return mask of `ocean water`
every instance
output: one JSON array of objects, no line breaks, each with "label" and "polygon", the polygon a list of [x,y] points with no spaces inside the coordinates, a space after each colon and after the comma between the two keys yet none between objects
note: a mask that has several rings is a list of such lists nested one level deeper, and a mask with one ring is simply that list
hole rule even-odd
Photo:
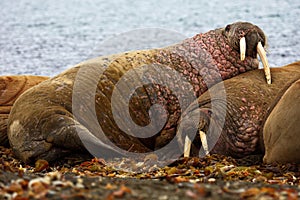
[{"label": "ocean water", "polygon": [[143,1],[133,0],[82,0],[13,0],[0,0],[0,6],[1,15],[0,20],[0,75],[15,74],[55,75],[80,62],[96,56],[127,50],[165,46],[201,32],[206,32],[212,29],[223,27],[227,24],[238,21],[249,21],[261,27],[268,37],[269,44],[268,53],[269,62],[272,67],[281,66],[295,61],[300,60],[300,19],[300,0],[284,0],[223,1],[211,0],[207,1],[175,0],[162,1],[156,0]]}]

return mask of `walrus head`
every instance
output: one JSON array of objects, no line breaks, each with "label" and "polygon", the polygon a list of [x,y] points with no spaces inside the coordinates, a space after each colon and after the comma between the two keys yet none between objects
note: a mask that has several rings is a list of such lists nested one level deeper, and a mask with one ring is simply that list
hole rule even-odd
[{"label": "walrus head", "polygon": [[[220,72],[222,76],[223,80],[235,76],[234,70],[238,69],[240,73],[258,68],[259,63],[257,59],[257,54],[259,55],[264,67],[265,76],[268,84],[271,84],[271,79],[270,68],[266,57],[266,53],[264,48],[267,46],[267,39],[263,31],[259,27],[248,22],[235,22],[237,23],[230,24],[223,28],[218,29],[207,33],[207,35],[203,36],[209,45],[213,47],[213,48],[208,47],[207,50],[213,57],[218,66]],[[192,142],[189,137],[185,137],[183,141],[184,141],[184,156],[187,157],[191,154],[190,153]],[[208,151],[207,136],[204,132],[200,129],[199,133],[203,147],[206,154]],[[206,121],[210,121],[209,115],[204,112],[201,117]],[[219,126],[217,123],[212,126],[215,130],[216,128],[222,129],[222,126]],[[189,124],[185,130],[188,133],[188,126],[193,126]],[[222,109],[218,109],[218,111],[220,114]]]},{"label": "walrus head", "polygon": [[[222,29],[213,30],[185,40],[181,43],[164,48],[141,51],[136,51],[101,57],[80,63],[76,66],[24,93],[14,105],[9,120],[9,128],[8,135],[15,154],[25,162],[32,162],[37,159],[55,160],[60,156],[79,149],[80,153],[84,147],[83,141],[88,142],[88,147],[101,147],[101,151],[97,156],[111,155],[114,150],[99,142],[92,143],[89,139],[93,141],[98,130],[96,125],[100,122],[101,126],[112,141],[124,150],[149,152],[148,150],[164,146],[153,142],[159,141],[152,137],[147,140],[143,140],[137,137],[129,137],[117,125],[113,115],[112,107],[127,107],[122,105],[126,92],[135,87],[135,82],[142,83],[142,79],[149,80],[150,84],[143,85],[140,91],[136,90],[136,100],[132,99],[129,107],[130,112],[127,118],[119,115],[120,119],[125,119],[124,123],[131,119],[139,125],[152,125],[148,112],[152,105],[157,104],[163,105],[169,113],[168,119],[161,134],[161,144],[168,143],[170,134],[174,134],[180,112],[178,100],[183,96],[185,105],[189,105],[191,98],[187,97],[186,92],[192,91],[198,97],[210,87],[219,82],[244,72],[258,68],[259,63],[256,57],[256,52],[264,52],[263,47],[266,43],[266,39],[260,29],[256,26],[246,23],[239,22]],[[163,76],[167,80],[169,89],[173,87],[180,93],[177,97],[163,85],[156,84],[157,77],[153,75]],[[124,87],[116,86],[122,78],[129,71],[139,74],[143,74],[143,78],[136,76],[130,77]],[[191,83],[193,87],[181,81],[181,76],[173,76],[166,72],[167,67],[174,69],[186,78]],[[113,89],[119,87],[125,92],[120,94],[117,106],[113,106]],[[164,122],[164,114],[159,114],[155,121]],[[75,91],[74,87],[82,77],[81,86]],[[90,116],[94,117],[95,108],[97,117],[92,124]],[[91,135],[83,140],[78,135]],[[147,71],[137,71],[147,65]],[[89,73],[78,70],[87,67]],[[74,100],[74,96],[79,96],[79,100]],[[75,109],[75,101],[80,105]],[[77,74],[84,74],[79,79]],[[161,123],[153,122],[154,126]],[[95,104],[91,103],[96,100]]]},{"label": "walrus head", "polygon": [[267,46],[267,39],[263,31],[257,26],[247,22],[237,22],[232,24],[227,25],[222,31],[223,35],[227,38],[229,45],[234,49],[239,52],[240,56],[240,60],[244,60],[246,56],[256,59],[258,53],[262,61],[264,68],[267,81],[268,84],[271,84],[271,78],[269,65],[266,56],[265,49],[263,48]]},{"label": "walrus head", "polygon": [[[246,56],[250,56],[254,58],[256,58],[257,53],[257,46],[260,41],[263,47],[264,46],[265,46],[267,42],[266,37],[261,29],[257,26],[247,22],[238,22],[236,23],[227,25],[224,30],[223,33],[228,39],[228,40],[232,47],[238,51],[241,50],[240,55],[241,53],[241,59],[244,60],[246,54]],[[247,49],[246,47],[247,44]],[[243,59],[242,58],[243,55]]]}]

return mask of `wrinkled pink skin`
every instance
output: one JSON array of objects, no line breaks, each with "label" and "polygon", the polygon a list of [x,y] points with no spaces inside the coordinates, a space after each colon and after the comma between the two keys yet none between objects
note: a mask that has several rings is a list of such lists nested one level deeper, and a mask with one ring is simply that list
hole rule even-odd
[{"label": "wrinkled pink skin", "polygon": [[[225,29],[219,29],[200,34],[186,40],[181,43],[162,50],[158,55],[157,62],[174,68],[189,80],[193,86],[193,91],[197,97],[204,93],[210,87],[219,82],[230,78],[242,73],[258,68],[258,64],[256,47],[258,42],[266,43],[264,34],[259,28],[248,23],[237,23],[232,25],[228,25]],[[164,93],[172,94],[170,90],[155,84],[155,87],[145,87],[149,96],[153,96],[152,94],[158,93],[155,99],[151,100],[149,105],[144,105],[139,109],[132,109],[136,116],[142,110],[148,111],[149,107],[156,103],[164,105],[169,114],[168,121],[162,131],[157,137],[148,139],[141,139],[145,146],[151,149],[156,149],[165,145],[174,137],[178,123],[181,114],[179,105],[177,100],[178,96],[170,95],[166,96],[160,95],[164,91],[168,91]],[[244,61],[240,61],[239,46],[238,46],[240,38],[245,36],[247,43],[246,58]],[[145,119],[144,123],[137,123],[140,125],[146,125],[151,122],[148,120],[148,112],[140,119]],[[174,87],[182,87],[180,83]],[[171,81],[173,77],[169,77]],[[205,81],[203,77],[205,75]]]},{"label": "wrinkled pink skin", "polygon": [[[265,37],[261,29],[254,25],[244,22],[238,22],[221,29],[213,30],[203,34],[199,34],[180,43],[166,48],[150,50],[138,51],[103,57],[93,63],[88,61],[80,64],[76,67],[70,69],[26,92],[15,104],[10,115],[8,136],[12,147],[16,155],[25,162],[32,162],[40,158],[52,161],[64,156],[72,154],[77,151],[81,151],[85,148],[77,134],[72,113],[72,90],[76,74],[80,67],[94,65],[105,70],[101,77],[97,77],[92,73],[87,75],[83,95],[85,91],[93,90],[88,80],[99,80],[95,97],[98,122],[109,139],[122,149],[135,152],[145,152],[162,147],[174,137],[181,113],[178,101],[182,96],[175,96],[169,89],[154,83],[138,88],[131,98],[129,108],[132,119],[137,125],[146,126],[149,122],[148,111],[152,104],[160,103],[168,113],[167,121],[161,132],[154,136],[146,139],[136,138],[121,131],[116,124],[112,115],[111,106],[111,96],[115,85],[122,76],[130,69],[135,69],[142,65],[157,64],[173,68],[189,81],[193,87],[193,92],[197,98],[210,87],[219,82],[244,72],[258,68],[258,64],[256,48],[258,42],[266,43]],[[246,57],[244,61],[240,61],[239,48],[239,39],[245,35],[247,44]],[[82,131],[96,132],[92,121],[79,118],[77,122],[83,127]],[[103,157],[117,152],[103,142],[98,148],[103,149]],[[167,74],[163,74],[175,88],[183,86]],[[80,111],[83,115],[93,108],[89,108],[89,105],[82,105]],[[154,74],[150,74],[148,78],[151,80],[162,73],[158,71]],[[68,85],[63,81],[68,80]]]},{"label": "wrinkled pink skin", "polygon": [[[300,79],[300,62],[296,62],[280,68],[275,68],[271,69],[272,81],[271,85],[266,84],[263,70],[261,69],[248,72],[224,81],[226,96],[226,102],[222,99],[216,99],[212,101],[208,92],[200,96],[198,100],[199,107],[195,104],[193,109],[199,109],[201,115],[199,129],[203,131],[207,134],[208,139],[211,139],[212,132],[208,132],[208,126],[214,127],[214,131],[221,133],[216,143],[210,142],[210,153],[214,153],[237,157],[242,157],[255,154],[263,154],[264,150],[262,133],[265,121],[275,106],[281,99],[285,91],[295,82]],[[197,134],[193,147],[193,155],[198,155],[201,142]],[[211,89],[210,93],[219,93],[218,84]],[[217,113],[213,113],[212,106],[213,101],[216,106]],[[225,122],[223,126],[220,121],[221,117],[225,117]]]}]

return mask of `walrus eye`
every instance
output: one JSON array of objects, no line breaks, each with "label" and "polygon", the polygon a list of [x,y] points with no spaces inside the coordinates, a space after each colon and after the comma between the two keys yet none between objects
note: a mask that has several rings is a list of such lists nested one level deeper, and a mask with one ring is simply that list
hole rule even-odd
[{"label": "walrus eye", "polygon": [[227,32],[230,30],[231,26],[229,25],[227,25],[225,29],[226,33]]}]

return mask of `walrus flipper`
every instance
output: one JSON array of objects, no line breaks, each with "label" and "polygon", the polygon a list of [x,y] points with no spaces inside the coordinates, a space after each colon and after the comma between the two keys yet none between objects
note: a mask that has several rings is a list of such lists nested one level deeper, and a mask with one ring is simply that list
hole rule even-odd
[{"label": "walrus flipper", "polygon": [[124,156],[124,155],[107,144],[100,140],[96,137],[85,127],[81,125],[75,125],[77,126],[72,128],[76,129],[77,134],[80,138],[81,142],[83,143],[85,148],[90,152],[92,153],[94,157],[105,158],[114,158]]},{"label": "walrus flipper", "polygon": [[[38,159],[44,159],[50,162],[57,160],[64,157],[75,157],[78,155],[83,155],[87,157],[91,157],[96,155],[92,155],[87,151],[95,152],[96,147],[103,157],[103,155],[116,156],[121,154],[118,153],[109,146],[99,140],[85,127],[71,117],[71,115],[61,108],[57,107],[54,107],[40,115],[40,121],[38,125],[40,128],[38,132],[39,136],[32,137],[32,133],[28,134],[28,137],[23,137],[26,139],[21,140],[17,137],[9,138],[14,144],[13,150],[20,159],[26,163],[30,163]],[[18,121],[14,121],[10,127],[15,134],[26,134],[27,132],[22,128],[23,126]]]},{"label": "walrus flipper", "polygon": [[[15,145],[12,148],[14,152],[20,159],[26,163],[32,162],[38,159],[44,159],[50,161],[52,161],[60,157],[73,153],[80,152],[85,149],[81,143],[79,138],[76,134],[72,127],[74,123],[72,119],[64,113],[60,113],[63,109],[53,108],[49,109],[45,109],[44,113],[31,112],[35,114],[36,120],[31,120],[32,126],[27,129],[26,124],[28,124],[29,119],[25,117],[21,120],[14,120],[10,123],[9,130],[13,134],[9,134],[9,141]],[[75,148],[76,152],[72,152]]]},{"label": "walrus flipper", "polygon": [[[112,148],[125,152],[146,153],[157,149],[161,149],[172,141],[177,129],[181,114],[192,101],[202,95],[207,89],[224,80],[245,72],[258,68],[259,64],[257,57],[257,45],[263,46],[267,44],[266,36],[260,28],[248,22],[237,22],[221,28],[198,34],[179,43],[164,48],[145,50],[140,50],[95,58],[81,63],[44,82],[22,95],[14,105],[8,121],[8,134],[12,148],[16,152],[16,156],[27,162],[32,162],[39,158],[44,158],[51,160],[61,157],[66,153],[81,152],[85,147],[99,157],[116,153]],[[163,112],[152,119],[152,108],[157,104],[168,112]],[[114,118],[114,113],[122,113],[114,108],[120,108],[130,109],[128,115]],[[161,129],[155,129],[155,135],[150,135],[143,128],[152,125]],[[208,123],[216,122],[217,126],[211,126],[220,129],[218,118],[212,120]],[[97,125],[103,129],[104,134],[99,134]],[[133,130],[138,130],[136,135],[127,134]],[[137,129],[130,124],[139,125],[142,129]],[[241,51],[239,45],[241,40],[244,46]],[[127,100],[121,106],[121,97]],[[95,121],[91,122],[90,117]],[[115,91],[125,91],[120,93]]]}]

